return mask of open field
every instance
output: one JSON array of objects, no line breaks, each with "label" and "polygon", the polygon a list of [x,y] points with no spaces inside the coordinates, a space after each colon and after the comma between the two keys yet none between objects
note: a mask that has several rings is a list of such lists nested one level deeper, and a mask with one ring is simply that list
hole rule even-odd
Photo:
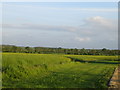
[{"label": "open field", "polygon": [[[3,80],[2,85],[3,83],[3,88],[48,88],[105,88],[109,87],[107,85],[112,75],[114,70],[117,66],[118,58],[117,56],[100,56],[80,55],[72,55],[52,54],[36,54],[16,53],[3,53],[2,56],[3,57],[2,60],[2,72]],[[81,62],[81,60],[83,61],[85,62]]]}]

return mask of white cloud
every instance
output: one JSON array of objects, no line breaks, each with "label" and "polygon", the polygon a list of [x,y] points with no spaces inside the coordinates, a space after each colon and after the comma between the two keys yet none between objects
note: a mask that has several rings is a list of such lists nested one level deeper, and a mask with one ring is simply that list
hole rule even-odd
[{"label": "white cloud", "polygon": [[89,30],[92,34],[93,32],[96,33],[97,36],[97,32],[99,34],[107,33],[105,34],[109,33],[107,34],[112,33],[116,33],[118,30],[118,22],[117,24],[118,21],[117,20],[109,19],[99,16],[94,16],[96,17],[87,18],[85,21],[85,25],[82,26],[87,29],[88,29],[88,32]]},{"label": "white cloud", "polygon": [[[95,17],[88,18],[85,20],[85,24],[84,25],[76,26],[59,25],[49,25],[33,24],[5,24],[1,25],[3,26],[3,28],[15,29],[19,29],[23,30],[21,29],[26,30],[24,29],[28,30],[26,29],[31,30],[42,30],[57,31],[68,31],[74,33],[76,33],[78,37],[79,36],[87,36],[91,37],[104,35],[104,37],[107,36],[111,37],[110,36],[110,34],[115,34],[117,31],[117,20],[107,19],[103,17],[99,16],[95,16]],[[81,41],[82,41],[82,39],[78,39]]]},{"label": "white cloud", "polygon": [[91,40],[90,37],[75,37],[75,40],[82,42],[90,41]]},{"label": "white cloud", "polygon": [[107,19],[103,17],[99,16],[94,16],[96,17],[93,17],[85,19],[84,25],[76,26],[59,25],[50,25],[34,24],[31,23],[31,24],[26,23],[22,24],[2,24],[3,28],[19,29],[27,29],[32,30],[30,29],[35,30],[50,30],[63,31],[67,31],[74,32],[80,34],[78,33],[89,35],[91,35],[95,33],[95,34],[105,32],[109,32],[107,31],[112,32],[116,32],[117,30],[117,25],[118,27],[117,22],[117,20]]},{"label": "white cloud", "polygon": [[113,43],[112,43],[113,41],[116,46],[118,44],[116,44],[118,41],[118,33],[117,20],[108,19],[100,16],[94,16],[96,17],[91,17],[86,19],[85,22],[85,24],[80,26],[81,28],[78,30],[76,30],[76,34],[77,34],[75,38],[75,41],[84,42],[88,42],[89,40],[91,44],[94,43],[98,42],[98,44],[100,40],[101,43],[99,44],[103,45],[109,43],[108,47],[109,45],[113,45]]},{"label": "white cloud", "polygon": [[[38,36],[37,38],[39,38],[46,37],[43,40],[49,41],[54,40],[52,41],[56,40],[55,41],[65,40],[66,43],[71,43],[74,47],[75,43],[78,47],[87,47],[89,46],[94,48],[95,47],[117,47],[118,43],[117,45],[118,39],[118,35],[117,20],[108,19],[100,16],[94,16],[96,17],[91,17],[86,19],[84,23],[85,23],[84,25],[76,26],[53,25],[49,25],[33,24],[3,24],[3,28],[6,28],[3,30],[9,30],[10,33],[10,28],[11,30],[15,30],[19,29],[21,32],[25,32],[20,30],[24,29],[23,30],[27,29],[28,33],[33,31],[34,33],[36,29],[38,33],[39,32],[41,32],[40,30],[43,30],[42,33],[43,31],[48,30],[45,32],[49,32],[48,35],[44,36],[45,35],[37,35]],[[59,32],[56,34],[57,33],[53,31],[70,31],[68,32]],[[36,36],[36,34],[31,33],[32,36],[35,37],[37,37]],[[87,46],[88,45],[84,43],[89,43],[89,45]],[[60,35],[59,38],[59,40],[58,39],[58,35]],[[31,31],[28,30],[32,29],[31,30]],[[11,35],[9,33],[7,34]],[[56,43],[57,42],[53,43],[56,44]],[[80,45],[82,45],[82,46],[78,46]],[[50,34],[51,32],[51,36]],[[34,41],[34,39],[32,40]],[[67,45],[69,44],[65,44]],[[47,38],[48,37],[50,38]]]},{"label": "white cloud", "polygon": [[69,31],[73,32],[77,30],[77,28],[76,27],[68,26],[62,26],[48,25],[34,24],[3,24],[3,26],[2,24],[3,28],[18,29],[22,29],[20,30],[24,29],[28,29],[31,30],[29,29],[36,30],[50,30],[63,31]]},{"label": "white cloud", "polygon": [[103,17],[99,16],[94,16],[96,17],[93,17],[86,19],[87,24],[91,25],[92,27],[94,24],[95,27],[100,26],[110,28],[116,27],[117,24],[115,24],[115,21],[110,19],[107,19]]}]

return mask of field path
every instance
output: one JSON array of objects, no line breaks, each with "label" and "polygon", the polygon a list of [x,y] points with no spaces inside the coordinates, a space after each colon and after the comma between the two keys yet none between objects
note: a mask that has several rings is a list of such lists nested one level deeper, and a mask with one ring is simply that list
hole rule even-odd
[{"label": "field path", "polygon": [[109,83],[109,88],[119,88],[119,90],[120,90],[120,65],[119,67],[115,69],[114,73]]}]

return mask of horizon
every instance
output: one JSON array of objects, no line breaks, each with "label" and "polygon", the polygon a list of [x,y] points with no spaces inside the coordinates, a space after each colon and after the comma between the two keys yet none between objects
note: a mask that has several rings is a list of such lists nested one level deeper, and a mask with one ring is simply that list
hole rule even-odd
[{"label": "horizon", "polygon": [[5,45],[6,46],[10,46],[23,47],[29,47],[33,48],[36,47],[49,48],[56,48],[69,49],[94,49],[99,50],[100,49],[104,49],[104,48],[108,50],[120,50],[120,49],[114,48],[109,48],[105,47],[101,48],[83,48],[85,47],[81,48],[69,48],[57,47],[50,47],[38,46],[29,46],[17,45],[7,45],[4,44],[0,45],[0,46]]},{"label": "horizon", "polygon": [[12,44],[18,46],[30,46],[35,47],[33,46],[52,47],[73,48],[107,48],[111,49],[115,48],[118,49],[118,3],[112,2],[100,2],[102,3],[96,2],[76,2],[78,3],[72,2],[62,2],[64,3],[56,2],[58,3],[50,2],[44,2],[46,3],[41,2],[37,3],[29,2],[21,2],[17,3],[9,2],[4,2],[3,5],[3,28],[2,33],[3,43],[1,44]]}]

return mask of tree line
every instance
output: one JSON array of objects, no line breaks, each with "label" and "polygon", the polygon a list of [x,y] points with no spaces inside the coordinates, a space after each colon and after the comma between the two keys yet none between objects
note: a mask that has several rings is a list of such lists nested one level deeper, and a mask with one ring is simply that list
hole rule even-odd
[{"label": "tree line", "polygon": [[104,48],[102,49],[84,49],[86,48],[78,49],[77,48],[71,49],[62,48],[60,47],[56,48],[42,47],[32,47],[26,46],[28,47],[23,47],[12,45],[1,45],[1,51],[3,52],[7,52],[22,53],[31,53],[46,54],[66,54],[81,55],[120,55],[120,50],[112,50]]}]

